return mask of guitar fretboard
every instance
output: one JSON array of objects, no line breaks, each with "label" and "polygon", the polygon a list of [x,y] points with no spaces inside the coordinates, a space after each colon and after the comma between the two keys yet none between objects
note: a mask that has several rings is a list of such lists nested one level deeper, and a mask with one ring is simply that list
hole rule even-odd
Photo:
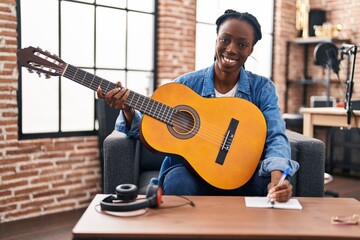
[{"label": "guitar fretboard", "polygon": [[[172,126],[172,118],[176,111],[177,110],[164,104],[142,95],[133,91],[129,91],[129,96],[126,102],[127,105],[136,109],[143,113],[161,121],[171,126]],[[96,91],[100,85],[104,95],[115,88],[121,88],[114,83],[109,81],[90,73],[83,70],[72,65],[68,64],[64,73],[63,72],[63,76],[75,82]]]}]

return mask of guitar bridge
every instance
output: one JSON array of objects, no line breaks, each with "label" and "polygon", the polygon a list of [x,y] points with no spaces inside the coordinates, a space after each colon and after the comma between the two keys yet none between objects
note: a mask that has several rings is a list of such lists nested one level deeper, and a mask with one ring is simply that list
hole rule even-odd
[{"label": "guitar bridge", "polygon": [[223,165],[227,154],[231,146],[239,121],[235,119],[231,119],[230,123],[227,130],[226,134],[223,140],[222,144],[215,162],[219,164]]}]

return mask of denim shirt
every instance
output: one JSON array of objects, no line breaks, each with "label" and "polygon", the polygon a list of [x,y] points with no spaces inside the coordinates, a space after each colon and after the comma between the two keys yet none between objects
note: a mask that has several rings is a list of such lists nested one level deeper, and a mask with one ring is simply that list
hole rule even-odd
[{"label": "denim shirt", "polygon": [[[288,166],[292,167],[289,176],[293,176],[300,166],[296,161],[291,160],[291,148],[287,137],[285,134],[285,123],[282,119],[275,88],[273,82],[267,78],[254,74],[241,67],[240,73],[239,82],[235,95],[237,97],[245,99],[256,105],[261,111],[265,118],[267,126],[267,135],[265,145],[263,152],[263,157],[258,172],[260,176],[269,176],[273,170],[285,171]],[[214,78],[214,64],[209,67],[204,69],[188,73],[174,80],[176,82],[181,83],[191,88],[201,96],[208,98],[215,98],[215,92],[213,80]],[[126,126],[126,122],[122,113],[119,114],[115,126],[116,130],[124,133],[129,136],[139,139],[139,126],[142,116],[140,112],[136,110],[130,129]]]}]

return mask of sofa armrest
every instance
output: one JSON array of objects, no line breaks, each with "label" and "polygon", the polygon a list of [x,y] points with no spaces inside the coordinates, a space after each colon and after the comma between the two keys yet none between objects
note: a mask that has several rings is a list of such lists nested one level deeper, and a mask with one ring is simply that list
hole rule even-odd
[{"label": "sofa armrest", "polygon": [[135,169],[137,169],[135,161],[134,162],[135,156],[136,141],[132,138],[130,138],[123,133],[114,130],[112,133],[105,138],[103,147],[104,153],[104,167],[103,171],[104,177],[104,188],[103,190],[105,194],[115,193],[115,189],[117,185],[127,183],[131,183],[135,184],[137,176],[136,177]]},{"label": "sofa armrest", "polygon": [[324,183],[325,161],[325,144],[320,140],[314,138],[308,137],[298,133],[286,129],[286,135],[287,135],[291,145],[292,157],[295,160],[299,163],[300,167],[296,175],[296,191],[295,195],[305,197],[324,197]]}]

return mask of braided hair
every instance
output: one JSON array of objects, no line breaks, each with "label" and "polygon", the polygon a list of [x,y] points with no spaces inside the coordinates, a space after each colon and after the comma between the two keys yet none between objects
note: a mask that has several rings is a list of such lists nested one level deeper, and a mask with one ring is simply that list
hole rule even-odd
[{"label": "braided hair", "polygon": [[257,42],[259,40],[262,38],[261,27],[255,16],[247,12],[242,13],[231,9],[229,9],[224,12],[224,14],[219,17],[216,21],[216,33],[218,34],[220,26],[227,20],[230,19],[236,19],[247,22],[254,27],[254,40],[253,44],[254,46]]}]

